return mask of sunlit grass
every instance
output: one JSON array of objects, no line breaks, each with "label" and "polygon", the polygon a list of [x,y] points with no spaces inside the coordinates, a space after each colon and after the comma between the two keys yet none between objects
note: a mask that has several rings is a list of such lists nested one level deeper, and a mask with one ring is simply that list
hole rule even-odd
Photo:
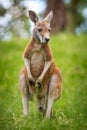
[{"label": "sunlit grass", "polygon": [[63,91],[62,96],[59,101],[55,102],[54,106],[53,107],[53,114],[50,120],[45,120],[47,121],[42,122],[43,117],[38,112],[35,103],[30,102],[30,113],[28,117],[24,117],[22,113],[22,107],[21,96],[18,83],[19,81],[19,76],[20,70],[24,64],[23,62],[22,55],[25,47],[28,41],[29,40],[15,39],[11,40],[13,41],[5,42],[0,42],[0,95],[0,130],[13,130],[18,129],[25,130],[29,129],[30,130],[42,130],[40,129],[47,130],[86,130],[87,128],[87,36],[85,35],[79,36],[79,37],[72,35],[58,34],[60,35],[52,36],[51,38],[51,42],[50,42],[52,49],[54,58],[56,63],[60,68],[62,72],[63,80]]}]

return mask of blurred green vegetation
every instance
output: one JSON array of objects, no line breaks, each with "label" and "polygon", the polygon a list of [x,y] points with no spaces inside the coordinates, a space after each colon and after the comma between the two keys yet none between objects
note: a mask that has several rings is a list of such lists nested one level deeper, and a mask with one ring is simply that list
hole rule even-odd
[{"label": "blurred green vegetation", "polygon": [[62,97],[56,102],[55,103],[53,107],[53,114],[50,120],[45,120],[47,121],[42,122],[43,118],[39,113],[37,110],[36,105],[31,102],[30,105],[30,113],[28,117],[24,117],[22,113],[22,109],[21,94],[20,92],[18,83],[20,70],[24,64],[23,62],[22,55],[25,47],[28,41],[29,40],[18,39],[14,39],[10,41],[4,41],[0,42],[0,95],[0,130],[42,130],[40,129],[47,130],[87,130],[87,35],[82,35],[78,37],[74,35],[64,34],[58,34],[60,35],[52,36],[51,39],[51,45],[54,57],[56,63],[60,68],[62,72],[63,80],[63,90]]}]

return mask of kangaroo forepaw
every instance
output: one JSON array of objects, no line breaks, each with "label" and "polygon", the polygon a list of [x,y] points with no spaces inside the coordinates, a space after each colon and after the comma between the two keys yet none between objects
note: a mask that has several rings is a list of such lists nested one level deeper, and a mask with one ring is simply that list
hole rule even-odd
[{"label": "kangaroo forepaw", "polygon": [[39,88],[43,85],[39,82],[37,83]]},{"label": "kangaroo forepaw", "polygon": [[32,86],[36,85],[35,84],[35,82],[31,80],[30,79],[29,84]]}]

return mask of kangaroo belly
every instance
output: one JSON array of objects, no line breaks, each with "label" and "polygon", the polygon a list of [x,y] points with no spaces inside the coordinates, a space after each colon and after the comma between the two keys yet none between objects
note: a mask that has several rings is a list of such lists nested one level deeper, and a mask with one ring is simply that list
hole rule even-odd
[{"label": "kangaroo belly", "polygon": [[40,76],[44,68],[44,63],[45,65],[43,54],[40,52],[36,52],[32,54],[31,59],[31,65],[30,63],[31,67],[31,70],[32,76],[36,79]]}]

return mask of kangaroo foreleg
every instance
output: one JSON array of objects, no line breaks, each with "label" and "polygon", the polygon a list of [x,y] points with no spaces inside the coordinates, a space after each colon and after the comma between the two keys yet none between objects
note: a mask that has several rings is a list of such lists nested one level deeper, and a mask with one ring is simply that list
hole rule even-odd
[{"label": "kangaroo foreleg", "polygon": [[52,59],[51,61],[47,61],[45,64],[43,71],[40,76],[37,80],[36,83],[41,84],[43,79],[44,79],[44,77],[45,75],[52,63]]}]

